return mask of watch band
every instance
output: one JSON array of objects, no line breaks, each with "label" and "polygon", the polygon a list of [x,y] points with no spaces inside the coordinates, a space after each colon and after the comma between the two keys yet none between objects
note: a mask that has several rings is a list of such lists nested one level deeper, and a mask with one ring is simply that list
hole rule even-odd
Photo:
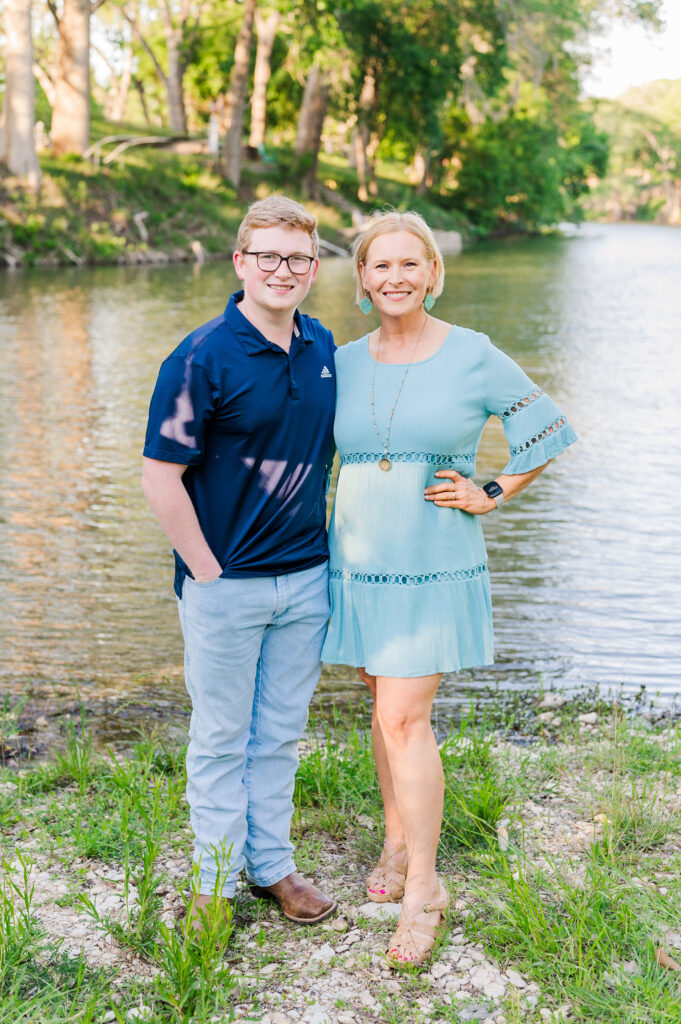
[{"label": "watch band", "polygon": [[496,480],[486,483],[482,488],[485,492],[495,503],[497,510],[504,504],[504,494],[503,490]]}]

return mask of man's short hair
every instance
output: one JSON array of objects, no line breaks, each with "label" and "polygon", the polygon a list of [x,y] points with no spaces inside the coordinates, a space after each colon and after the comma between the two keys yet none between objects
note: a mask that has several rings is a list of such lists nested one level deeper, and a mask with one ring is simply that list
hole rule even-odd
[{"label": "man's short hair", "polygon": [[312,243],[314,257],[317,258],[319,251],[319,238],[317,230],[317,218],[301,204],[283,195],[273,195],[253,203],[239,226],[236,245],[237,250],[242,253],[249,248],[253,230],[261,228],[280,227],[292,230],[301,229],[309,235]]}]

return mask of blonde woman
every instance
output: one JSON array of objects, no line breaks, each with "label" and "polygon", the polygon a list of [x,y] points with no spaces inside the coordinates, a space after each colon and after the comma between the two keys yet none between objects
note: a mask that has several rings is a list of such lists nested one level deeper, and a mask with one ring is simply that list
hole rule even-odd
[{"label": "blonde woman", "polygon": [[[354,254],[358,301],[363,311],[377,310],[380,328],[336,351],[337,401],[334,432],[341,465],[330,532],[331,621],[323,653],[324,661],[354,665],[374,696],[372,731],[378,777],[385,810],[385,843],[379,862],[367,880],[368,897],[376,902],[403,899],[402,913],[387,953],[396,965],[428,959],[450,899],[436,872],[436,855],[442,820],[444,784],[440,756],[430,722],[431,707],[442,673],[493,662],[490,588],[480,519],[517,495],[542,472],[550,460],[576,439],[573,430],[553,401],[483,334],[439,320],[428,312],[444,287],[444,264],[431,230],[417,213],[389,213],[376,220],[359,239]],[[492,414],[502,418],[512,458],[496,479],[481,487],[472,480],[477,448],[485,422]]]}]

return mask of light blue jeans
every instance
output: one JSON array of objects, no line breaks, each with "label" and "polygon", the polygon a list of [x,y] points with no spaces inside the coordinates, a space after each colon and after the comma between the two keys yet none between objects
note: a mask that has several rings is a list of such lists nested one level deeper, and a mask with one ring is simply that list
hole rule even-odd
[{"label": "light blue jeans", "polygon": [[234,896],[237,877],[243,866],[250,881],[262,886],[272,885],[296,869],[289,835],[293,806],[292,799],[298,759],[298,742],[306,724],[309,704],[320,674],[320,655],[329,616],[328,563],[310,569],[281,576],[244,579],[219,579],[202,585],[185,578],[179,608],[185,647],[185,681],[192,703],[187,762],[187,794],[195,838],[194,861],[199,864],[200,892],[209,894],[215,890],[218,869],[217,856],[220,850],[230,851],[228,873],[222,884],[222,896]]}]

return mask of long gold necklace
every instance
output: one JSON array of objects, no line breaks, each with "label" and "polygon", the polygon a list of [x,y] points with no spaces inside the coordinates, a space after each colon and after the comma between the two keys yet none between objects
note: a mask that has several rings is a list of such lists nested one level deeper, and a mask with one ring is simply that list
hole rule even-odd
[{"label": "long gold necklace", "polygon": [[[374,362],[370,396],[373,425],[380,443],[383,449],[383,455],[377,464],[382,471],[387,472],[391,469],[392,463],[388,456],[388,449],[391,426],[395,410],[407,376],[429,317],[426,315],[423,323],[413,348],[409,362],[406,364],[388,419],[385,438],[381,435],[377,422],[375,408],[375,389],[376,369],[378,358]],[[380,347],[382,339],[382,326],[379,330],[377,342],[377,358],[380,354]]]}]

